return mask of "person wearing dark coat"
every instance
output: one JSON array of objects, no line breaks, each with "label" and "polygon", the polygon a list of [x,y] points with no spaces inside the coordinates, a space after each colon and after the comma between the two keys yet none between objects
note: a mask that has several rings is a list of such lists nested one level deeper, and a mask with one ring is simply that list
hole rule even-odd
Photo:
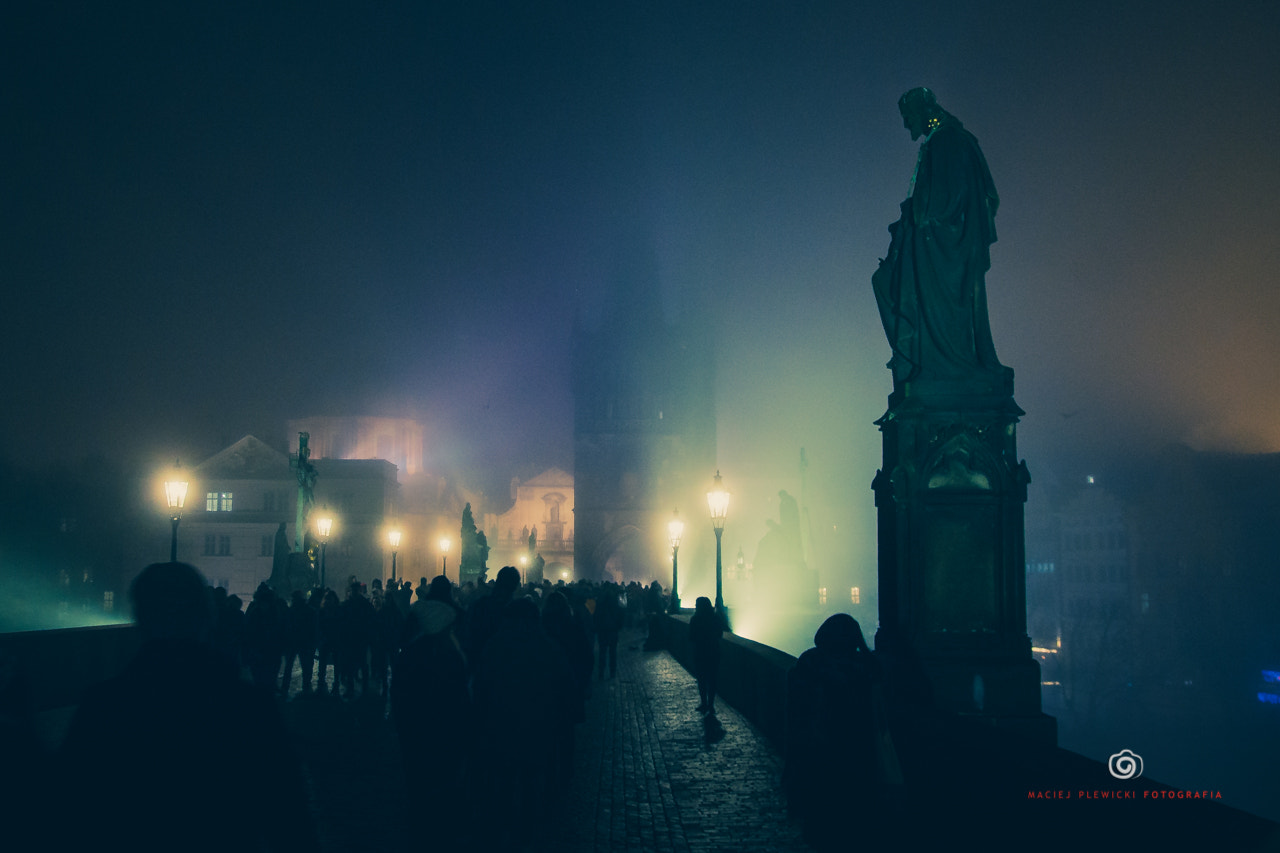
[{"label": "person wearing dark coat", "polygon": [[565,728],[572,728],[578,694],[569,663],[562,648],[543,632],[536,603],[525,597],[508,603],[498,630],[486,646],[473,678],[477,722],[485,737],[476,774],[483,789],[495,793],[495,811],[511,819],[491,828],[494,836],[485,840],[491,849],[522,849],[542,840],[558,825],[554,796],[570,773],[560,765],[564,758]]},{"label": "person wearing dark coat", "polygon": [[465,809],[463,777],[466,747],[472,740],[468,728],[473,721],[466,663],[453,631],[457,616],[453,608],[439,601],[426,600],[414,603],[413,632],[394,661],[391,688],[392,717],[399,739],[410,803],[416,803],[412,818],[415,832],[423,826],[429,827],[433,849],[452,850],[458,849],[458,817]]},{"label": "person wearing dark coat", "polygon": [[316,691],[322,697],[329,694],[328,671],[331,664],[334,670],[332,691],[334,696],[338,695],[344,661],[338,651],[342,641],[341,606],[336,594],[333,590],[325,588],[318,616],[320,636],[319,643],[319,661]]},{"label": "person wearing dark coat", "polygon": [[312,677],[318,640],[318,616],[316,610],[307,603],[305,592],[296,589],[292,594],[287,613],[287,625],[285,662],[280,690],[281,694],[287,697],[291,681],[294,660],[298,661],[301,671],[301,691],[304,696],[310,694]]},{"label": "person wearing dark coat", "polygon": [[364,594],[363,584],[354,580],[350,585],[349,596],[339,607],[340,639],[338,654],[342,662],[342,685],[344,697],[354,699],[356,681],[361,683],[361,696],[369,691],[369,655],[375,632],[377,616],[372,604]]},{"label": "person wearing dark coat", "polygon": [[884,677],[879,663],[869,650],[857,621],[848,614],[835,614],[825,621],[814,636],[815,647],[803,653],[789,675],[784,785],[792,811],[803,820],[805,839],[820,851],[843,849],[851,816],[856,813],[858,825],[870,830],[884,806],[875,739],[878,728],[876,692]]},{"label": "person wearing dark coat", "polygon": [[698,685],[700,702],[697,711],[714,715],[714,704],[720,658],[720,642],[724,629],[723,619],[715,610],[709,598],[703,596],[696,599],[694,615],[690,619],[689,628],[694,664],[694,672]]},{"label": "person wearing dark coat", "polygon": [[597,598],[593,618],[594,628],[599,648],[598,661],[599,678],[604,678],[607,663],[610,678],[616,676],[617,664],[617,648],[619,633],[623,626],[625,614],[620,598],[622,594],[620,588],[611,583],[605,583]]},{"label": "person wearing dark coat", "polygon": [[490,640],[497,632],[501,624],[505,608],[513,599],[516,591],[520,585],[519,571],[514,566],[504,566],[499,571],[490,594],[475,601],[467,614],[467,641],[464,647],[469,662],[474,672]]},{"label": "person wearing dark coat", "polygon": [[302,771],[272,696],[240,679],[233,667],[211,646],[213,621],[202,575],[187,563],[161,563],[148,566],[133,582],[130,593],[142,646],[122,674],[90,689],[77,708],[61,750],[59,796],[74,804],[74,819],[61,822],[65,836],[47,849],[87,850],[105,847],[135,851],[319,850],[319,840],[310,817]]},{"label": "person wearing dark coat", "polygon": [[273,692],[276,688],[276,677],[279,673],[284,652],[286,627],[281,616],[281,609],[277,604],[277,596],[270,586],[262,581],[255,592],[244,616],[243,650],[253,683],[263,689]]}]

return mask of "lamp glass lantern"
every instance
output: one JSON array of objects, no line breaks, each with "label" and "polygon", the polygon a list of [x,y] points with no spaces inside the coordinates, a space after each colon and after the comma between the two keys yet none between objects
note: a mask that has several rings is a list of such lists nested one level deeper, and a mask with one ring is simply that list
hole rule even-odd
[{"label": "lamp glass lantern", "polygon": [[707,493],[708,505],[714,529],[722,532],[726,519],[730,498],[730,493],[724,489],[720,473],[717,469],[715,476],[712,490]]},{"label": "lamp glass lantern", "polygon": [[668,522],[667,526],[669,542],[672,548],[676,549],[679,547],[684,529],[684,522],[678,517],[678,511],[673,511],[673,518]]}]

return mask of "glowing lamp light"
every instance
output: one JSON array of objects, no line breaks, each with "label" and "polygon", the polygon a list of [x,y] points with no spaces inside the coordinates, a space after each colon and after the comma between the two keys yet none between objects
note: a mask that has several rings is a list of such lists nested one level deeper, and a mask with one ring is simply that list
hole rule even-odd
[{"label": "glowing lamp light", "polygon": [[402,538],[402,532],[398,529],[392,529],[388,531],[388,541],[392,549],[397,549],[400,545]]},{"label": "glowing lamp light", "polygon": [[667,524],[669,543],[674,550],[679,547],[684,529],[684,522],[679,519],[678,515],[678,511],[673,511],[673,518]]},{"label": "glowing lamp light", "polygon": [[334,520],[332,516],[326,515],[317,518],[316,524],[317,532],[322,540],[326,540],[330,537]]},{"label": "glowing lamp light", "polygon": [[714,479],[713,489],[707,493],[708,505],[714,529],[722,532],[726,520],[730,497],[730,493],[724,489],[720,473],[717,469]]},{"label": "glowing lamp light", "polygon": [[189,482],[182,475],[179,464],[175,461],[175,468],[171,475],[164,483],[166,500],[168,508],[178,510],[184,508]]},{"label": "glowing lamp light", "polygon": [[439,540],[439,547],[442,553],[447,554],[450,549],[451,543],[450,538],[444,537]]}]

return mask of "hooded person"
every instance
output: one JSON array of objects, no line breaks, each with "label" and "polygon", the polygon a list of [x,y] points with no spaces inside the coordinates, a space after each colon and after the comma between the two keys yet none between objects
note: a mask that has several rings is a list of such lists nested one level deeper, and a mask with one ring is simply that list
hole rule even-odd
[{"label": "hooded person", "polygon": [[859,624],[850,614],[836,614],[828,618],[815,633],[814,647],[803,653],[788,676],[785,786],[792,809],[803,820],[805,840],[820,850],[841,849],[850,813],[859,815],[861,824],[870,832],[879,830],[878,817],[884,817],[886,779],[882,778],[876,739],[878,725],[875,696],[882,678],[881,667],[866,643]]},{"label": "hooded person", "polygon": [[456,820],[464,803],[462,799],[465,746],[472,739],[466,730],[472,719],[465,658],[452,631],[457,618],[453,608],[439,601],[423,600],[414,603],[409,638],[394,663],[391,690],[391,713],[399,739],[410,801],[421,804],[413,819],[415,825],[431,826],[433,833],[444,833],[441,849],[454,849]]},{"label": "hooded person", "polygon": [[[240,679],[234,667],[212,647],[213,610],[202,575],[191,565],[172,562],[148,565],[131,584],[130,595],[141,641],[140,651],[122,674],[90,689],[78,707],[61,750],[64,792],[76,805],[76,820],[67,823],[66,845],[52,844],[55,849],[90,849],[102,845],[104,827],[120,827],[118,844],[135,851],[262,849],[274,851],[318,849],[318,840],[310,818],[302,772],[273,697]],[[237,816],[235,821],[209,821],[211,802]]]}]

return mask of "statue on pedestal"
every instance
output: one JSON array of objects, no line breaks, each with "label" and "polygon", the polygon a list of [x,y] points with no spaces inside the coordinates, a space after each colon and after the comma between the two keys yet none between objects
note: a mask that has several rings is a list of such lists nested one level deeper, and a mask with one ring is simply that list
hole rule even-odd
[{"label": "statue on pedestal", "polygon": [[899,101],[899,110],[913,140],[924,137],[900,219],[890,226],[891,247],[871,280],[892,354],[889,364],[896,385],[913,380],[983,380],[1004,386],[1012,372],[998,361],[990,332],[984,277],[990,266],[989,246],[997,240],[994,219],[1000,201],[977,139],[953,116],[940,107],[932,91],[922,87],[906,92]]}]

